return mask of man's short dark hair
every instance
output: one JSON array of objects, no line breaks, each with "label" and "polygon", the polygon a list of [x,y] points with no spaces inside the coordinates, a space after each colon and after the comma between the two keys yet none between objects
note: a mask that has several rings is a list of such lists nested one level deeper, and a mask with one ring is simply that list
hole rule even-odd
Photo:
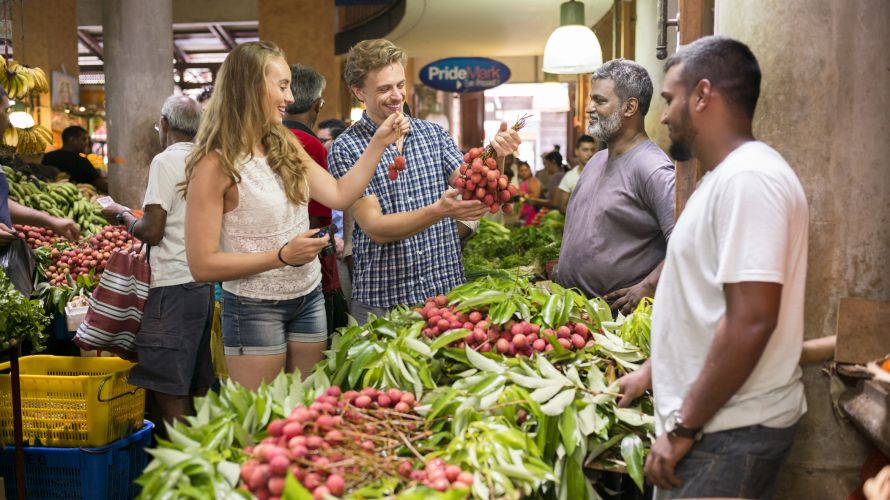
[{"label": "man's short dark hair", "polygon": [[61,135],[63,144],[68,142],[70,140],[79,138],[87,134],[87,132],[84,128],[79,126],[74,125],[68,127],[64,129]]},{"label": "man's short dark hair", "polygon": [[287,114],[298,114],[308,112],[321,96],[326,84],[325,78],[317,71],[311,67],[300,64],[295,64],[290,66],[291,72],[291,89],[294,96],[294,102],[286,107]]},{"label": "man's short dark hair", "polygon": [[579,137],[576,141],[575,147],[577,148],[581,146],[582,143],[591,143],[596,144],[596,141],[592,136],[585,134]]},{"label": "man's short dark hair", "polygon": [[591,74],[591,80],[612,80],[615,92],[623,102],[630,98],[635,98],[639,104],[640,115],[644,118],[649,109],[653,92],[653,87],[650,76],[644,67],[633,61],[620,58],[606,62]]},{"label": "man's short dark hair", "polygon": [[753,118],[760,92],[761,72],[757,59],[748,46],[741,42],[727,37],[717,36],[710,36],[699,39],[688,45],[683,47],[666,61],[664,71],[667,72],[672,66],[681,65],[682,79],[688,96],[702,79],[708,79],[713,87],[730,102]]},{"label": "man's short dark hair", "polygon": [[346,123],[341,120],[335,118],[331,118],[323,121],[319,123],[317,128],[320,130],[323,129],[330,129],[331,133],[331,138],[336,139],[347,127]]},{"label": "man's short dark hair", "polygon": [[561,168],[563,159],[561,154],[557,151],[551,151],[542,156],[543,158],[550,161],[555,164]]}]

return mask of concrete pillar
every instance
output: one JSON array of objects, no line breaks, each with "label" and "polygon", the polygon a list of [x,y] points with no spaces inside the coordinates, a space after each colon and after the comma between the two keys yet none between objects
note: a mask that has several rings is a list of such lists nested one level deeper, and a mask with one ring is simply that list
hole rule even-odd
[{"label": "concrete pillar", "polygon": [[173,92],[172,0],[103,0],[103,26],[109,158],[109,188],[113,197],[121,203],[135,208],[141,205],[147,180],[150,161],[159,151],[158,135],[152,128],[157,121],[163,101]]},{"label": "concrete pillar", "polygon": [[[742,40],[752,48],[762,66],[763,80],[754,133],[782,153],[801,178],[810,206],[810,231],[805,334],[808,339],[835,334],[839,299],[847,296],[890,300],[890,177],[886,165],[890,152],[890,71],[890,33],[885,25],[890,17],[890,4],[885,0],[860,0],[852,3],[829,0],[746,1],[718,0],[716,32]],[[832,411],[829,380],[818,367],[810,367],[804,373],[809,411],[803,420],[790,460],[784,471],[776,498],[843,498],[857,485],[865,448],[862,438]]]},{"label": "concrete pillar", "polygon": [[[45,0],[40,2],[12,2],[13,58],[23,64],[43,69],[51,83],[52,72],[65,70],[68,74],[77,77],[79,73],[77,45],[76,0]],[[48,93],[35,97],[36,112],[35,122],[51,129],[51,95]]]},{"label": "concrete pillar", "polygon": [[324,95],[326,105],[320,113],[319,121],[329,118],[349,118],[341,115],[342,83],[340,60],[335,54],[334,37],[336,30],[336,8],[332,0],[301,0],[297,2],[290,0],[257,0],[260,39],[274,42],[285,51],[288,64],[300,63],[311,66],[326,78],[327,86]]}]

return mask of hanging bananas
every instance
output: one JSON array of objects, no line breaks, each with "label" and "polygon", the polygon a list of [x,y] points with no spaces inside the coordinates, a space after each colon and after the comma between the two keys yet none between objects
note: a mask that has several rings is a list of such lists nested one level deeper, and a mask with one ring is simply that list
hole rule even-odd
[{"label": "hanging bananas", "polygon": [[41,93],[50,91],[49,83],[45,73],[41,68],[31,68],[20,64],[12,58],[0,64],[0,85],[2,85],[10,99],[16,100],[24,97],[32,93]]},{"label": "hanging bananas", "polygon": [[16,154],[25,156],[43,153],[52,142],[53,137],[51,131],[45,127],[38,125],[22,129],[13,127],[9,127],[4,133],[3,138],[3,144],[16,147]]}]

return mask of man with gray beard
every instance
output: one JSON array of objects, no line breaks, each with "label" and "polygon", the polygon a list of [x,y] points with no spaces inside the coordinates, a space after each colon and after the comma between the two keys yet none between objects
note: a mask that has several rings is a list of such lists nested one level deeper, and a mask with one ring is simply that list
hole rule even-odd
[{"label": "man with gray beard", "polygon": [[591,77],[590,101],[587,110],[591,123],[588,132],[596,139],[605,143],[607,148],[595,154],[583,171],[568,203],[564,234],[556,279],[561,286],[578,288],[589,297],[602,296],[614,309],[628,315],[643,297],[653,297],[663,264],[667,243],[674,225],[674,166],[670,159],[647,135],[644,128],[644,118],[649,108],[653,91],[651,80],[646,70],[637,63],[622,58],[605,63]]}]

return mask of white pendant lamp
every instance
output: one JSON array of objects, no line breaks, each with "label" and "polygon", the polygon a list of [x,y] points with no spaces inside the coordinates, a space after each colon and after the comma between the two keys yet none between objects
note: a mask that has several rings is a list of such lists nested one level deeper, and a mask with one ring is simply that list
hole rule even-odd
[{"label": "white pendant lamp", "polygon": [[545,47],[542,70],[549,73],[568,74],[590,73],[603,64],[601,45],[592,30],[585,23],[584,3],[575,0],[571,0],[560,4],[560,26],[550,36]]}]

